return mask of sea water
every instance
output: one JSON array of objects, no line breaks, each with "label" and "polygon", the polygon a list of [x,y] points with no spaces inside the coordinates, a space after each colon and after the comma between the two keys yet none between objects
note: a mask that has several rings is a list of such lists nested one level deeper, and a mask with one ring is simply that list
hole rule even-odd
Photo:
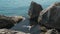
[{"label": "sea water", "polygon": [[41,5],[42,5],[42,6],[44,9],[51,5],[52,4],[56,2],[60,2],[60,0],[0,0],[0,14],[7,15],[8,16],[19,15],[26,16],[27,13],[28,15],[28,11],[31,1],[33,1]]},{"label": "sea water", "polygon": [[[60,0],[0,0],[0,13],[1,15],[12,16],[23,16],[27,19],[24,21],[19,23],[10,29],[18,30],[24,32],[29,32],[28,28],[27,27],[23,27],[25,24],[25,26],[29,26],[28,13],[29,8],[31,1],[33,1],[37,3],[42,5],[43,9],[47,8],[49,6],[53,3],[58,2],[60,2]],[[35,32],[35,33],[39,31],[35,28],[33,31],[33,28],[31,32]]]}]

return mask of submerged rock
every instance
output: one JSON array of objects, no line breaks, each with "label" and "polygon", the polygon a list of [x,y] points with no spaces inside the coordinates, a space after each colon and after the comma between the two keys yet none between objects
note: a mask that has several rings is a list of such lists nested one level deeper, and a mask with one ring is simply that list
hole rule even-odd
[{"label": "submerged rock", "polygon": [[19,16],[9,16],[11,17],[8,16],[0,15],[0,29],[3,28],[7,28],[8,29],[12,27],[16,24],[25,19],[23,18],[25,17]]},{"label": "submerged rock", "polygon": [[[60,30],[60,1],[59,3],[55,3],[51,5],[51,6],[46,9],[41,11],[38,19],[41,25],[44,25],[46,28],[51,29],[52,28],[53,29],[54,28],[58,30],[59,32]],[[43,17],[42,18],[42,19],[39,18]]]},{"label": "submerged rock", "polygon": [[30,23],[31,27],[33,25],[39,24],[37,22],[39,14],[43,9],[41,5],[36,3],[37,2],[33,2],[32,0],[28,13],[28,14],[30,18]]}]

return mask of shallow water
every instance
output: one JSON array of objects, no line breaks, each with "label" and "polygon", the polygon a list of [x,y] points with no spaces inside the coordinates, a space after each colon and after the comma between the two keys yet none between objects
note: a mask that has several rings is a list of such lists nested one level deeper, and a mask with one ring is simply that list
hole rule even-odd
[{"label": "shallow water", "polygon": [[[10,29],[18,30],[23,32],[28,33],[30,32],[27,27],[22,27],[25,26],[29,26],[28,13],[29,6],[32,0],[26,0],[22,1],[24,0],[0,0],[0,14],[8,16],[17,16],[15,15],[19,16],[23,16],[27,19],[26,20],[19,23]],[[60,0],[33,0],[34,1],[38,3],[39,4],[41,4],[44,9],[51,5],[52,3],[56,2],[60,2]],[[33,31],[33,34],[38,34],[40,30],[37,28],[39,28],[38,25],[36,26],[35,27],[31,29],[31,34]]]}]

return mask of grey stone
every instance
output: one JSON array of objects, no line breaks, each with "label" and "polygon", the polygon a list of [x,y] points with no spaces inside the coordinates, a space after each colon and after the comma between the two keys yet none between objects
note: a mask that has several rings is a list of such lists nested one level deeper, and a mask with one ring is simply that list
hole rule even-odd
[{"label": "grey stone", "polygon": [[[39,16],[38,21],[39,19],[40,24],[46,27],[46,28],[51,29],[52,28],[53,29],[54,28],[58,30],[59,32],[60,30],[60,2],[56,3],[55,3],[51,5],[51,6],[46,9],[41,11]],[[42,15],[42,19],[40,19],[39,18],[41,18]]]},{"label": "grey stone", "polygon": [[24,17],[20,16],[8,16],[0,15],[0,29],[3,28],[7,28],[8,29],[12,27],[16,24],[22,21]]},{"label": "grey stone", "polygon": [[38,20],[39,13],[43,10],[42,6],[40,4],[36,4],[38,3],[32,1],[29,9],[28,14],[30,18],[30,25],[36,25]]}]

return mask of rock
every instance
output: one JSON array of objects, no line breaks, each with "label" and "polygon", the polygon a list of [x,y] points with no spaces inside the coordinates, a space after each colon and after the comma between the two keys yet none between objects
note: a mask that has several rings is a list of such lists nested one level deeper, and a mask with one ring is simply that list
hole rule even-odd
[{"label": "rock", "polygon": [[[51,29],[51,28],[53,29],[54,28],[57,29],[58,31],[60,31],[60,2],[59,3],[55,3],[51,5],[51,6],[44,10],[41,11],[38,19],[39,19],[41,25],[45,26],[46,28]],[[41,18],[42,15],[42,19],[39,19],[39,18]]]},{"label": "rock", "polygon": [[51,29],[46,32],[44,33],[47,34],[59,34],[59,32],[58,31],[54,29]]},{"label": "rock", "polygon": [[0,34],[26,34],[23,32],[13,30],[5,29],[0,29]]},{"label": "rock", "polygon": [[42,26],[40,26],[40,30],[43,32],[46,32],[48,29],[46,27]]},{"label": "rock", "polygon": [[40,34],[59,34],[60,32],[59,32],[55,29],[48,29],[48,30],[44,32],[45,31],[41,31]]},{"label": "rock", "polygon": [[[33,26],[31,25],[36,25],[37,23],[38,18],[39,14],[43,9],[41,5],[40,4],[36,4],[38,3],[32,1],[29,9],[28,14],[30,18],[30,25]],[[35,22],[36,22],[36,23],[35,24]]]},{"label": "rock", "polygon": [[7,28],[8,29],[12,27],[16,24],[22,21],[23,19],[24,21],[24,17],[20,16],[9,16],[11,17],[8,16],[0,15],[0,29],[3,28]]}]

